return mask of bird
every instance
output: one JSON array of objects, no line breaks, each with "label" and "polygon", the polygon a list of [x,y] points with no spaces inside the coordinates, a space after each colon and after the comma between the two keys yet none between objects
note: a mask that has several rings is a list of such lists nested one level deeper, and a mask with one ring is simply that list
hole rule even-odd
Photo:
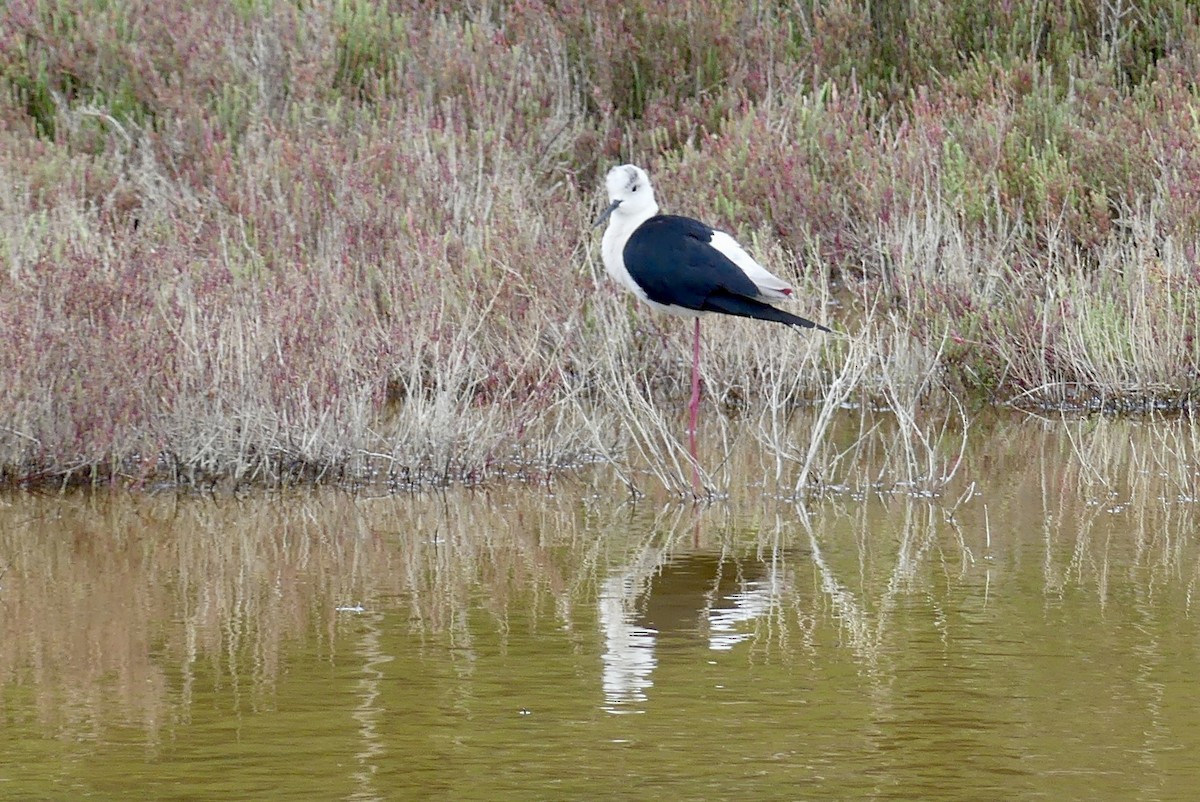
[{"label": "bird", "polygon": [[601,258],[609,276],[655,310],[695,319],[694,330],[691,400],[689,404],[689,435],[694,460],[700,396],[699,362],[701,345],[700,318],[707,313],[715,313],[781,323],[788,326],[830,332],[828,327],[778,308],[772,302],[791,300],[795,289],[758,263],[731,235],[689,217],[661,214],[647,171],[631,163],[612,167],[606,175],[605,186],[610,202],[594,223],[593,229],[608,221],[601,243]]}]

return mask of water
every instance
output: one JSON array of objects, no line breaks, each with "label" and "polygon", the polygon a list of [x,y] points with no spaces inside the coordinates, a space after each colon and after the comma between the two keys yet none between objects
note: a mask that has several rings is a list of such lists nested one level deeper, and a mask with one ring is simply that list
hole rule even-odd
[{"label": "water", "polygon": [[1193,799],[1200,784],[1200,640],[1193,603],[1200,572],[1188,428],[1101,421],[1067,434],[1056,426],[1003,428],[973,441],[960,485],[935,498],[845,494],[798,504],[752,493],[706,508],[629,497],[601,472],[555,485],[372,498],[332,490],[235,498],[130,495],[8,496],[0,511],[0,799],[647,799]]}]

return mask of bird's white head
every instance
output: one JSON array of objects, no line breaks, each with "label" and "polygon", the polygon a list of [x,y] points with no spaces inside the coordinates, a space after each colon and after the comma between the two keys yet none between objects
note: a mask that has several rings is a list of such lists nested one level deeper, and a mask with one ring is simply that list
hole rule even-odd
[{"label": "bird's white head", "polygon": [[643,220],[657,214],[658,206],[654,197],[654,192],[647,173],[640,167],[630,164],[613,167],[607,174],[605,183],[610,203],[594,225],[598,226],[614,214],[622,218]]}]

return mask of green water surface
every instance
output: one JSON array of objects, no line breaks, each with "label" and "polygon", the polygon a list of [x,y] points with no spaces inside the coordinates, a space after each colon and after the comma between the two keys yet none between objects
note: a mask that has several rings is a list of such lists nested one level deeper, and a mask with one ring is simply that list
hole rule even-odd
[{"label": "green water surface", "polygon": [[708,506],[629,498],[618,487],[579,483],[373,498],[332,490],[241,498],[110,493],[6,497],[0,516],[0,799],[94,800],[685,799],[1195,799],[1200,788],[1200,634],[1193,605],[1198,578],[1195,502],[1166,481],[1128,477],[1099,485],[1011,442],[992,465],[993,480],[965,496],[833,495],[804,502],[750,497]]}]

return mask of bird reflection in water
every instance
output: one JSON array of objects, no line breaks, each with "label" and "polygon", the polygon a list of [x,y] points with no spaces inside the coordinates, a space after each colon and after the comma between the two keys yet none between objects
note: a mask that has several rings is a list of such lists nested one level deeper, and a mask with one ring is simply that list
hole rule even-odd
[{"label": "bird reflection in water", "polygon": [[720,553],[702,552],[667,555],[652,549],[637,561],[605,579],[599,595],[599,620],[605,639],[602,676],[605,710],[614,713],[644,713],[653,673],[659,662],[659,647],[669,639],[705,639],[709,651],[728,651],[754,637],[757,622],[768,619],[788,587],[785,573],[775,564],[736,560]]}]

